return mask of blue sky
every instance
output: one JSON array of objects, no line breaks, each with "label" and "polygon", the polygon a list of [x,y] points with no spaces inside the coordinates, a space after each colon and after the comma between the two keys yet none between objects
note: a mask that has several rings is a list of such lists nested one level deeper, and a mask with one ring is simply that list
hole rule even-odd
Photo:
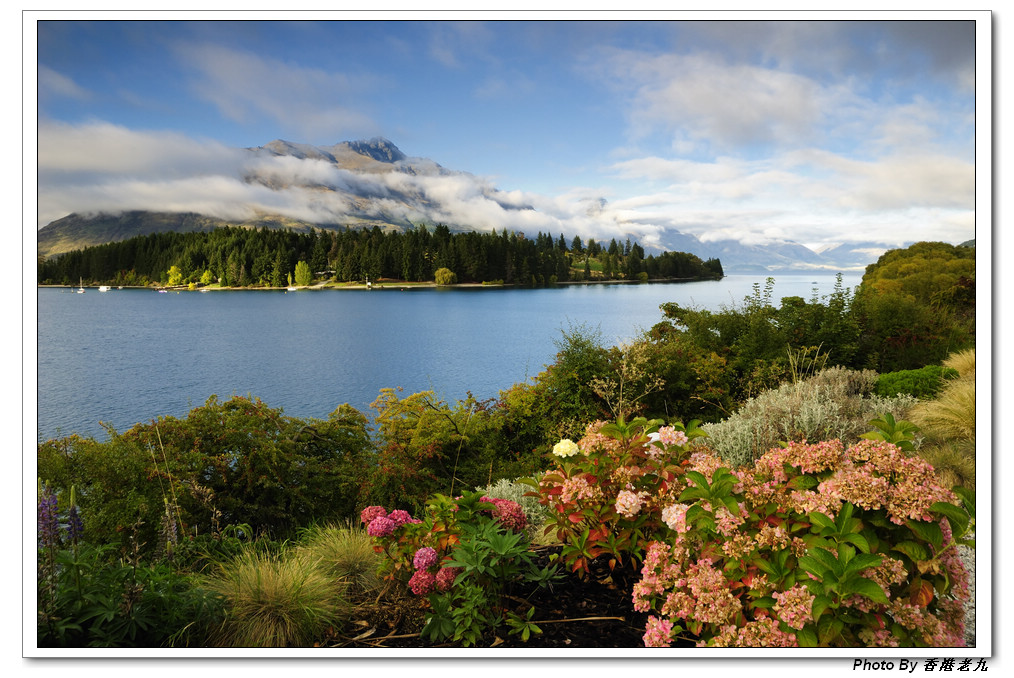
[{"label": "blue sky", "polygon": [[[318,145],[383,135],[409,155],[429,158],[537,207],[547,218],[523,229],[601,237],[624,230],[649,245],[674,229],[707,240],[730,238],[753,243],[792,240],[816,248],[846,242],[902,243],[919,240],[958,242],[975,237],[975,17],[984,13],[943,13],[950,21],[733,21],[587,21],[39,21],[38,26],[39,227],[70,212],[155,207],[212,211],[216,195],[242,200],[236,150],[279,139]],[[476,193],[456,187],[445,191],[461,201],[459,215],[481,228],[510,226],[474,206]]]}]

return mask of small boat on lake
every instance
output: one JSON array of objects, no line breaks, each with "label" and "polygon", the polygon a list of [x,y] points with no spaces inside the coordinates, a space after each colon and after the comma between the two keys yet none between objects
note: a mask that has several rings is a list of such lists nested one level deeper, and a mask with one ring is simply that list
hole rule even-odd
[{"label": "small boat on lake", "polygon": [[98,289],[99,292],[108,292],[110,289],[110,287],[105,285],[101,285]]},{"label": "small boat on lake", "polygon": [[85,293],[85,289],[83,287],[83,278],[79,278],[79,287],[77,291],[75,291],[79,294],[81,294]]}]

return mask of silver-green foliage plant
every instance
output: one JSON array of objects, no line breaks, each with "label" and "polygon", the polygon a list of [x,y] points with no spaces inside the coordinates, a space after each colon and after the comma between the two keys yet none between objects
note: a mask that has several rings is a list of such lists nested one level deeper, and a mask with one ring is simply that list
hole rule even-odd
[{"label": "silver-green foliage plant", "polygon": [[856,442],[868,429],[868,421],[886,413],[901,419],[918,400],[911,396],[882,397],[873,393],[879,375],[871,370],[858,371],[832,366],[807,379],[782,385],[748,400],[729,419],[701,427],[709,434],[705,444],[731,465],[737,466],[751,463],[783,441],[807,441],[811,443],[835,439],[842,440],[846,445]]},{"label": "silver-green foliage plant", "polygon": [[520,505],[526,519],[526,530],[531,541],[535,541],[542,531],[542,527],[547,514],[547,508],[539,503],[538,497],[532,496],[526,496],[525,492],[530,492],[530,487],[519,482],[506,479],[502,479],[485,487],[477,487],[476,490],[483,493],[490,498],[505,499],[515,502]]}]

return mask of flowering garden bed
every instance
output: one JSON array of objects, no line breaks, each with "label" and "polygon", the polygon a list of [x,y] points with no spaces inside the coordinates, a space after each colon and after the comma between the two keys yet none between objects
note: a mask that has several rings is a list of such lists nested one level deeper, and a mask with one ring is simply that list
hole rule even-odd
[{"label": "flowering garden bed", "polygon": [[[660,427],[661,421],[594,423],[578,444],[566,439],[553,448],[554,466],[530,486],[550,513],[543,530],[561,544],[557,552],[537,555],[527,544],[525,515],[518,503],[470,491],[457,498],[435,495],[420,518],[372,505],[361,516],[383,559],[391,586],[404,585],[422,601],[420,640],[429,645],[495,646],[542,637],[543,646],[609,646],[944,647],[964,645],[964,605],[969,596],[969,577],[957,551],[974,523],[974,492],[942,487],[929,463],[907,453],[904,427],[886,426],[847,448],[837,439],[814,444],[790,443],[768,452],[750,466],[732,469],[708,451],[689,445],[701,433],[693,424]],[[566,630],[546,635],[543,628],[566,624]],[[388,640],[408,639],[413,633],[391,633]],[[578,630],[576,624],[606,624],[616,625]]]},{"label": "flowering garden bed", "polygon": [[[477,646],[513,648],[643,648],[643,636],[647,615],[634,610],[630,592],[639,575],[633,568],[609,569],[607,555],[593,560],[587,579],[571,573],[545,589],[533,584],[520,587],[504,600],[506,608],[520,616],[533,606],[537,611],[534,620],[542,632],[532,634],[527,641],[505,632],[485,634]],[[413,596],[360,608],[360,618],[346,633],[332,636],[325,645],[329,647],[376,647],[380,648],[453,647],[450,643],[435,645],[421,638],[420,633],[425,624],[425,611]],[[551,558],[559,555],[561,547],[535,547],[535,564],[540,567],[548,565]]]}]

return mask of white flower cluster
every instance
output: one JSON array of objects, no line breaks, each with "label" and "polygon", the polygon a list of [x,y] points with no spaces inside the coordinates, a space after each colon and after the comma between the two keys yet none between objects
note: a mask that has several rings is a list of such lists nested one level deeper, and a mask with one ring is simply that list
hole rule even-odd
[{"label": "white flower cluster", "polygon": [[553,447],[552,451],[554,455],[564,458],[570,457],[580,452],[580,449],[576,443],[569,439],[563,439]]}]

